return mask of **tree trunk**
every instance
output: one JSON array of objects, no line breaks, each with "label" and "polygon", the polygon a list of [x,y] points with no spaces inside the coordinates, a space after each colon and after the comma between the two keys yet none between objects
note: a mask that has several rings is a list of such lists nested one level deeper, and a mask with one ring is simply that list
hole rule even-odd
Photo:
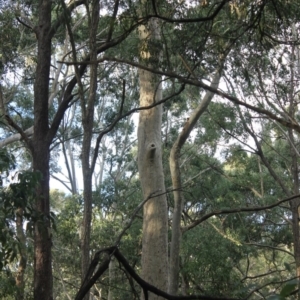
[{"label": "tree trunk", "polygon": [[[116,297],[116,292],[115,294],[116,289],[115,288],[116,284],[117,272],[117,264],[116,260],[114,256],[112,256],[109,265],[109,283],[108,300],[114,300]],[[116,216],[117,203],[113,201],[112,205],[112,213],[111,220],[115,222]]]},{"label": "tree trunk", "polygon": [[[174,208],[172,222],[172,232],[170,252],[169,273],[169,283],[168,292],[173,295],[177,294],[179,279],[179,261],[181,237],[181,216],[184,203],[183,199],[181,182],[180,167],[180,155],[182,147],[186,141],[199,118],[205,111],[212,99],[214,95],[212,92],[206,92],[205,96],[201,102],[186,122],[182,131],[181,131],[172,147],[169,160],[172,182],[174,201]],[[222,66],[217,71],[213,79],[211,86],[213,88],[218,88],[221,76],[223,61]]]},{"label": "tree trunk", "polygon": [[34,262],[34,299],[37,300],[41,299],[52,300],[52,287],[51,246],[52,248],[50,221],[49,184],[49,147],[45,140],[41,138],[37,138],[36,133],[39,130],[35,130],[34,133],[35,137],[33,161],[33,169],[40,172],[42,177],[36,192],[36,208],[38,215],[38,219],[35,225],[34,246],[35,253]]},{"label": "tree trunk", "polygon": [[[75,167],[75,163],[72,149],[71,148],[70,140],[66,140],[65,143],[66,151],[64,151],[65,158],[67,170],[68,170],[69,178],[71,186],[72,194],[75,195],[78,193],[77,184],[76,171]],[[68,162],[67,154],[69,157],[70,162]]]},{"label": "tree trunk", "polygon": [[[92,181],[93,169],[90,164],[91,150],[91,145],[93,134],[94,112],[94,106],[96,98],[97,82],[97,64],[90,65],[90,85],[87,103],[85,103],[85,99],[81,99],[82,117],[82,121],[84,133],[82,149],[82,162],[83,180],[84,190],[83,194],[84,200],[84,207],[82,228],[81,241],[81,267],[82,283],[86,275],[90,261],[90,237],[91,231],[92,209]],[[96,38],[99,21],[100,7],[99,0],[93,0],[91,8],[91,13],[88,17],[90,32],[90,60],[93,61],[97,60],[97,44]],[[84,298],[85,300],[89,300],[89,293]],[[88,6],[87,8],[87,13],[89,14]]]},{"label": "tree trunk", "polygon": [[[290,201],[290,205],[292,214],[292,228],[294,244],[294,255],[296,266],[296,275],[299,280],[300,276],[300,241],[299,218],[299,211],[300,199],[298,198],[297,198]],[[295,194],[299,194],[299,176],[298,159],[293,145],[295,145],[294,137],[292,131],[292,129],[289,129],[289,136],[291,144],[291,148],[292,168],[291,168],[293,179],[293,193]],[[299,289],[298,295],[298,299],[300,299],[300,291]]]},{"label": "tree trunk", "polygon": [[[143,195],[144,199],[150,196],[154,196],[145,203],[143,210],[143,227],[142,250],[142,275],[143,279],[160,289],[166,291],[167,289],[168,271],[167,244],[168,222],[166,197],[164,193],[165,189],[162,161],[161,138],[162,108],[162,104],[151,109],[141,111],[139,115],[138,136],[138,166]],[[158,77],[144,70],[139,70],[140,88],[140,106],[147,106],[162,99],[162,87]],[[140,26],[139,30],[142,46],[141,57],[148,60],[152,54],[147,49],[147,43],[149,38],[158,40],[159,34],[159,30],[157,21],[151,20],[149,30],[144,26]],[[160,298],[152,294],[149,299],[158,299]],[[159,195],[154,198],[155,194]]]},{"label": "tree trunk", "polygon": [[115,294],[115,287],[114,287],[116,279],[116,272],[117,270],[116,261],[114,257],[112,257],[109,264],[109,288],[107,300],[112,300],[116,299]]},{"label": "tree trunk", "polygon": [[[294,255],[296,266],[296,275],[300,280],[300,239],[299,218],[299,214],[300,198],[297,198],[290,201],[290,205],[292,214],[292,226],[294,245]],[[290,145],[291,165],[291,172],[293,180],[293,189],[292,193],[299,194],[299,186],[300,188],[299,175],[298,154],[296,148],[297,143],[294,136],[293,129],[289,128],[288,131]],[[290,116],[294,121],[298,103],[295,100],[296,89],[294,81],[296,71],[292,62],[290,65],[291,78],[290,82],[289,103],[289,118]],[[296,50],[293,44],[292,49],[291,61],[293,61],[296,56]],[[298,281],[298,299],[300,299],[300,284]],[[292,27],[293,33],[294,36],[294,27]]]},{"label": "tree trunk", "polygon": [[52,1],[48,0],[39,0],[39,20],[38,25],[35,29],[38,41],[38,47],[36,77],[34,87],[34,129],[32,154],[33,162],[33,170],[40,172],[42,178],[36,190],[36,208],[38,215],[38,219],[35,224],[34,241],[34,300],[52,300],[52,283],[51,250],[52,245],[49,212],[50,214],[49,193],[49,164],[50,154],[49,147],[50,143],[47,139],[47,134],[49,129],[48,118],[49,75],[50,71],[51,53],[51,37],[50,33],[51,23],[51,5]]},{"label": "tree trunk", "polygon": [[26,237],[23,230],[23,210],[22,208],[18,208],[16,212],[16,227],[17,237],[19,241],[20,252],[20,256],[18,269],[16,277],[16,284],[17,290],[15,299],[18,300],[23,300],[24,298],[24,286],[25,288],[24,275],[26,270],[27,262],[27,254],[26,241]]}]

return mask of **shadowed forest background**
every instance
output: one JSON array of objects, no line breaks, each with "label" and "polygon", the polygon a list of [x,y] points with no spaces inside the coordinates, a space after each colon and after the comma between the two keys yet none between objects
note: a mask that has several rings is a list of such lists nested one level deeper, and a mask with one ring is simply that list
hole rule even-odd
[{"label": "shadowed forest background", "polygon": [[300,235],[299,228],[300,183],[299,179],[300,147],[300,2],[284,0],[179,0],[52,0],[0,1],[0,298],[22,300],[83,299],[87,300],[142,299],[300,299]]}]

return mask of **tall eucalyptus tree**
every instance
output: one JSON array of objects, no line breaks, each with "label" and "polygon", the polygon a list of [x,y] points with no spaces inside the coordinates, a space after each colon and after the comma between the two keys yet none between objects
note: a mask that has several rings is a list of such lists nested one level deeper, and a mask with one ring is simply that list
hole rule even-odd
[{"label": "tall eucalyptus tree", "polygon": [[[158,105],[153,108],[139,112],[138,136],[138,161],[139,173],[144,199],[151,198],[144,204],[143,211],[143,230],[142,253],[142,275],[145,280],[163,291],[167,291],[168,281],[168,216],[162,160],[161,137],[162,111],[162,105]],[[144,61],[148,65],[155,62],[157,67],[160,60],[160,50],[151,46],[150,42],[159,44],[161,39],[160,34],[160,24],[158,20],[151,20],[147,27],[143,25],[139,27],[140,43],[140,60]],[[148,106],[156,103],[162,100],[162,85],[161,78],[145,70],[139,70],[140,88],[140,106]],[[148,299],[158,299],[160,298],[152,294]]]}]

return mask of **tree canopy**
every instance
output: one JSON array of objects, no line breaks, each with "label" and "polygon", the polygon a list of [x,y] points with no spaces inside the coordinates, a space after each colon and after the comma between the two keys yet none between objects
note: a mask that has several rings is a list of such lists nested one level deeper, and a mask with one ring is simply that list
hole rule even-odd
[{"label": "tree canopy", "polygon": [[299,1],[277,0],[240,1],[233,0],[166,1],[96,0],[20,0],[0,5],[0,121],[0,286],[2,299],[91,299],[286,299],[300,299],[300,219],[299,145],[300,119],[298,110],[300,70],[300,5]]}]

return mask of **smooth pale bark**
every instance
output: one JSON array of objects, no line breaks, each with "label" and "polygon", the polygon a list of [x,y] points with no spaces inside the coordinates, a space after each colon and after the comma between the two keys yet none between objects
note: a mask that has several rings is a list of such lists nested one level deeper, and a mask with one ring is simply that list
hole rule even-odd
[{"label": "smooth pale bark", "polygon": [[[168,292],[175,295],[177,294],[179,279],[179,260],[180,254],[181,232],[181,216],[184,202],[182,193],[182,189],[180,169],[180,153],[183,146],[199,118],[204,113],[212,99],[213,99],[214,93],[207,91],[202,101],[194,111],[191,116],[186,122],[183,129],[177,138],[171,149],[169,160],[172,182],[174,202],[174,206],[172,222],[172,232],[170,252],[169,273],[169,283]],[[211,87],[217,89],[221,78],[222,66],[216,73],[211,84]]]},{"label": "smooth pale bark", "polygon": [[71,182],[72,194],[74,195],[78,193],[77,184],[76,172],[74,156],[73,157],[73,152],[71,148],[71,147],[69,139],[66,143],[67,152],[69,156],[70,161],[69,166],[70,164],[69,174],[70,184]]},{"label": "smooth pale bark", "polygon": [[[143,227],[142,250],[142,275],[143,279],[160,289],[166,292],[168,280],[168,261],[167,240],[168,226],[167,205],[166,196],[164,195],[165,189],[164,176],[162,162],[161,135],[162,111],[162,105],[160,105],[148,110],[142,110],[139,115],[138,136],[138,166],[143,195],[144,200],[150,196],[160,195],[152,198],[147,201],[143,208]],[[144,70],[139,70],[140,88],[140,106],[147,106],[162,99],[162,87],[158,77]],[[151,20],[149,30],[140,25],[139,32],[142,46],[141,59],[149,59],[151,55],[147,48],[148,39],[154,39],[159,40],[159,30],[158,25],[155,20]],[[150,294],[148,299],[160,299],[157,295]]]}]

